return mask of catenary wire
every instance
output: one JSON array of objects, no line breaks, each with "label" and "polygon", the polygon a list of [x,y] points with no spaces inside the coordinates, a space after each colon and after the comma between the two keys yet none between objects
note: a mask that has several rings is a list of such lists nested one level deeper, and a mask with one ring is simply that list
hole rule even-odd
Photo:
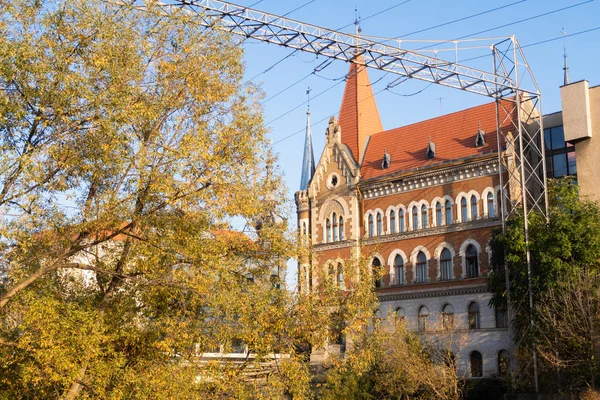
[{"label": "catenary wire", "polygon": [[473,14],[453,20],[449,21],[422,29],[408,33],[395,37],[395,39],[404,38],[404,37],[424,32],[459,22],[490,13],[499,10],[513,6],[528,1],[526,0],[521,0],[501,6]]},{"label": "catenary wire", "polygon": [[[413,0],[406,0],[404,1],[396,4],[385,9],[375,13],[363,18],[360,18],[360,22],[367,20],[371,18],[379,15],[386,12],[403,5]],[[355,24],[355,22],[353,22],[336,29],[336,31],[339,31]],[[522,0],[520,1],[524,1],[526,0]]]}]

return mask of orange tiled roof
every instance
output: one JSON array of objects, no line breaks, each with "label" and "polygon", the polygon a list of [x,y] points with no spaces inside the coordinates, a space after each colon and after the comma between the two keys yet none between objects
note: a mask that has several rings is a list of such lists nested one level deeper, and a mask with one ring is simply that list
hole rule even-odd
[{"label": "orange tiled roof", "polygon": [[[367,137],[383,130],[377,107],[371,86],[366,67],[353,62],[352,61],[346,83],[338,121],[341,128],[341,141],[349,147],[356,161],[360,163],[361,152],[364,150],[364,145]],[[357,57],[357,62],[361,63],[361,58]]]},{"label": "orange tiled roof", "polygon": [[[428,167],[450,161],[497,151],[497,141],[495,103],[489,103],[483,105],[398,128],[378,133],[371,137],[361,169],[362,179],[367,180],[417,168]],[[475,147],[475,141],[479,126],[486,132],[486,144],[481,147]],[[436,148],[435,158],[427,160],[426,153],[430,137]],[[385,150],[391,155],[391,168],[382,169],[382,161]],[[507,132],[512,129],[507,123],[503,130]],[[501,116],[501,120],[506,119]]]}]

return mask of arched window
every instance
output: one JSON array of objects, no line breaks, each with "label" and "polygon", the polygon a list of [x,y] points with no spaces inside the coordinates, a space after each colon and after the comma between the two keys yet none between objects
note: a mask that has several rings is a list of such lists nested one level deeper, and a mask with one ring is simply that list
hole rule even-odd
[{"label": "arched window", "polygon": [[452,205],[450,201],[448,200],[446,200],[445,205],[445,222],[447,225],[452,224],[453,220]]},{"label": "arched window", "polygon": [[420,251],[417,256],[416,270],[417,278],[417,283],[423,283],[427,281],[427,259],[425,254],[421,251]]},{"label": "arched window", "polygon": [[413,222],[412,220],[413,230],[417,230],[418,228],[418,219],[419,221],[418,214],[418,210],[416,206],[414,206],[412,210],[412,216]]},{"label": "arched window", "polygon": [[379,259],[378,258],[374,258],[372,262],[372,268],[375,288],[379,288],[383,287],[383,280],[381,274],[381,263]]},{"label": "arched window", "polygon": [[405,230],[405,220],[404,211],[405,210],[401,209],[399,211],[399,228],[400,232],[404,232]]},{"label": "arched window", "polygon": [[374,235],[373,217],[373,216],[371,213],[368,218],[368,231],[369,237],[373,237]]},{"label": "arched window", "polygon": [[338,241],[338,222],[336,213],[333,213],[332,217],[333,223],[333,240],[334,242]]},{"label": "arched window", "polygon": [[475,195],[472,195],[471,198],[471,220],[476,220],[478,216],[478,204],[477,199]]},{"label": "arched window", "polygon": [[395,311],[395,315],[396,319],[400,321],[405,322],[406,318],[406,314],[402,307],[398,307]]},{"label": "arched window", "polygon": [[344,240],[344,220],[342,216],[340,216],[339,219],[339,239],[340,241]]},{"label": "arched window", "polygon": [[468,220],[467,207],[467,201],[465,197],[462,197],[461,202],[461,222],[465,222]]},{"label": "arched window", "polygon": [[427,327],[427,323],[429,315],[429,313],[427,307],[423,306],[419,309],[418,316],[418,330],[422,332],[426,331]]},{"label": "arched window", "polygon": [[450,251],[446,248],[444,248],[441,253],[440,258],[441,280],[447,280],[451,279],[452,275],[452,256]]},{"label": "arched window", "polygon": [[437,202],[436,207],[436,225],[439,226],[443,225],[442,212],[442,206],[440,202]]},{"label": "arched window", "polygon": [[444,329],[452,329],[454,325],[454,313],[453,306],[449,304],[447,304],[443,307],[442,314],[442,324]]},{"label": "arched window", "polygon": [[510,369],[510,356],[509,352],[505,350],[501,350],[498,354],[498,375],[502,377],[504,377],[508,376]]},{"label": "arched window", "polygon": [[469,306],[468,311],[468,319],[469,329],[479,329],[480,327],[480,320],[479,307],[477,303],[476,302],[472,302]]},{"label": "arched window", "polygon": [[382,215],[381,213],[377,213],[377,235],[380,236],[383,234],[382,219]]},{"label": "arched window", "polygon": [[477,351],[473,351],[470,356],[471,377],[482,377],[483,375],[483,364],[482,357],[481,353]]},{"label": "arched window", "polygon": [[467,278],[474,278],[478,277],[479,266],[478,265],[478,257],[477,250],[474,245],[469,245],[465,252],[465,262],[466,266]]},{"label": "arched window", "polygon": [[398,255],[395,256],[394,263],[394,268],[396,283],[396,285],[401,285],[405,283],[404,270],[404,262],[402,256]]},{"label": "arched window", "polygon": [[428,224],[428,218],[427,207],[426,205],[422,205],[421,210],[421,224],[422,228],[427,228]]},{"label": "arched window", "polygon": [[334,266],[335,265],[329,264],[328,269],[328,276],[327,278],[329,283],[332,284],[335,282],[336,278],[336,274]]},{"label": "arched window", "polygon": [[327,219],[326,222],[326,242],[331,242],[331,223],[329,219]]},{"label": "arched window", "polygon": [[343,267],[341,263],[338,263],[337,268],[337,274],[336,279],[338,287],[341,290],[343,290],[345,285],[344,284],[343,271]]},{"label": "arched window", "polygon": [[508,328],[508,318],[506,310],[503,308],[495,308],[495,314],[496,328]]},{"label": "arched window", "polygon": [[487,196],[487,203],[488,213],[488,217],[491,218],[495,217],[494,200],[493,194],[490,191]]},{"label": "arched window", "polygon": [[390,225],[391,233],[396,233],[396,214],[394,210],[393,209],[390,213]]}]

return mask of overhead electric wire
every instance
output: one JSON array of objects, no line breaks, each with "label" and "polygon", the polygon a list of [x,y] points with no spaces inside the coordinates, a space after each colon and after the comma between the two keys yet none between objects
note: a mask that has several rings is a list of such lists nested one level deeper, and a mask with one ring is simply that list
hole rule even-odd
[{"label": "overhead electric wire", "polygon": [[450,25],[454,23],[459,22],[479,16],[483,15],[521,3],[528,1],[526,0],[520,0],[518,1],[501,6],[463,17],[436,25],[408,33],[395,37],[395,39],[401,38],[415,34],[424,32],[445,26]]},{"label": "overhead electric wire", "polygon": [[441,42],[419,48],[417,51],[433,47],[437,45],[445,43],[450,43],[459,40],[467,38],[484,33],[503,28],[525,22],[570,9],[586,4],[593,2],[595,0],[587,0],[582,2],[581,2],[557,9],[539,14],[515,21],[497,26],[473,33],[466,35],[461,36],[450,40],[441,41]]}]

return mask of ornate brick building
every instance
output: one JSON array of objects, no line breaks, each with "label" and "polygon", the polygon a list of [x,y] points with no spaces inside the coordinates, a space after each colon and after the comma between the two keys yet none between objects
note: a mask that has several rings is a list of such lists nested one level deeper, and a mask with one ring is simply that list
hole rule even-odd
[{"label": "ornate brick building", "polygon": [[505,313],[488,307],[490,296],[486,288],[490,253],[487,245],[492,229],[501,225],[502,209],[499,180],[499,151],[507,168],[512,168],[512,142],[497,144],[495,104],[491,103],[384,132],[365,67],[352,62],[338,119],[331,117],[326,133],[326,144],[318,161],[314,165],[310,127],[308,123],[301,190],[296,193],[299,232],[311,249],[309,256],[301,257],[299,264],[299,282],[302,292],[314,290],[319,286],[318,275],[333,274],[332,280],[343,289],[355,273],[344,267],[344,262],[360,255],[368,257],[376,274],[380,271],[380,277],[373,282],[380,303],[379,313],[384,319],[390,312],[405,319],[410,329],[428,331],[449,321],[468,338],[457,355],[461,372],[470,377],[501,375],[506,372],[508,352],[511,346]]}]

